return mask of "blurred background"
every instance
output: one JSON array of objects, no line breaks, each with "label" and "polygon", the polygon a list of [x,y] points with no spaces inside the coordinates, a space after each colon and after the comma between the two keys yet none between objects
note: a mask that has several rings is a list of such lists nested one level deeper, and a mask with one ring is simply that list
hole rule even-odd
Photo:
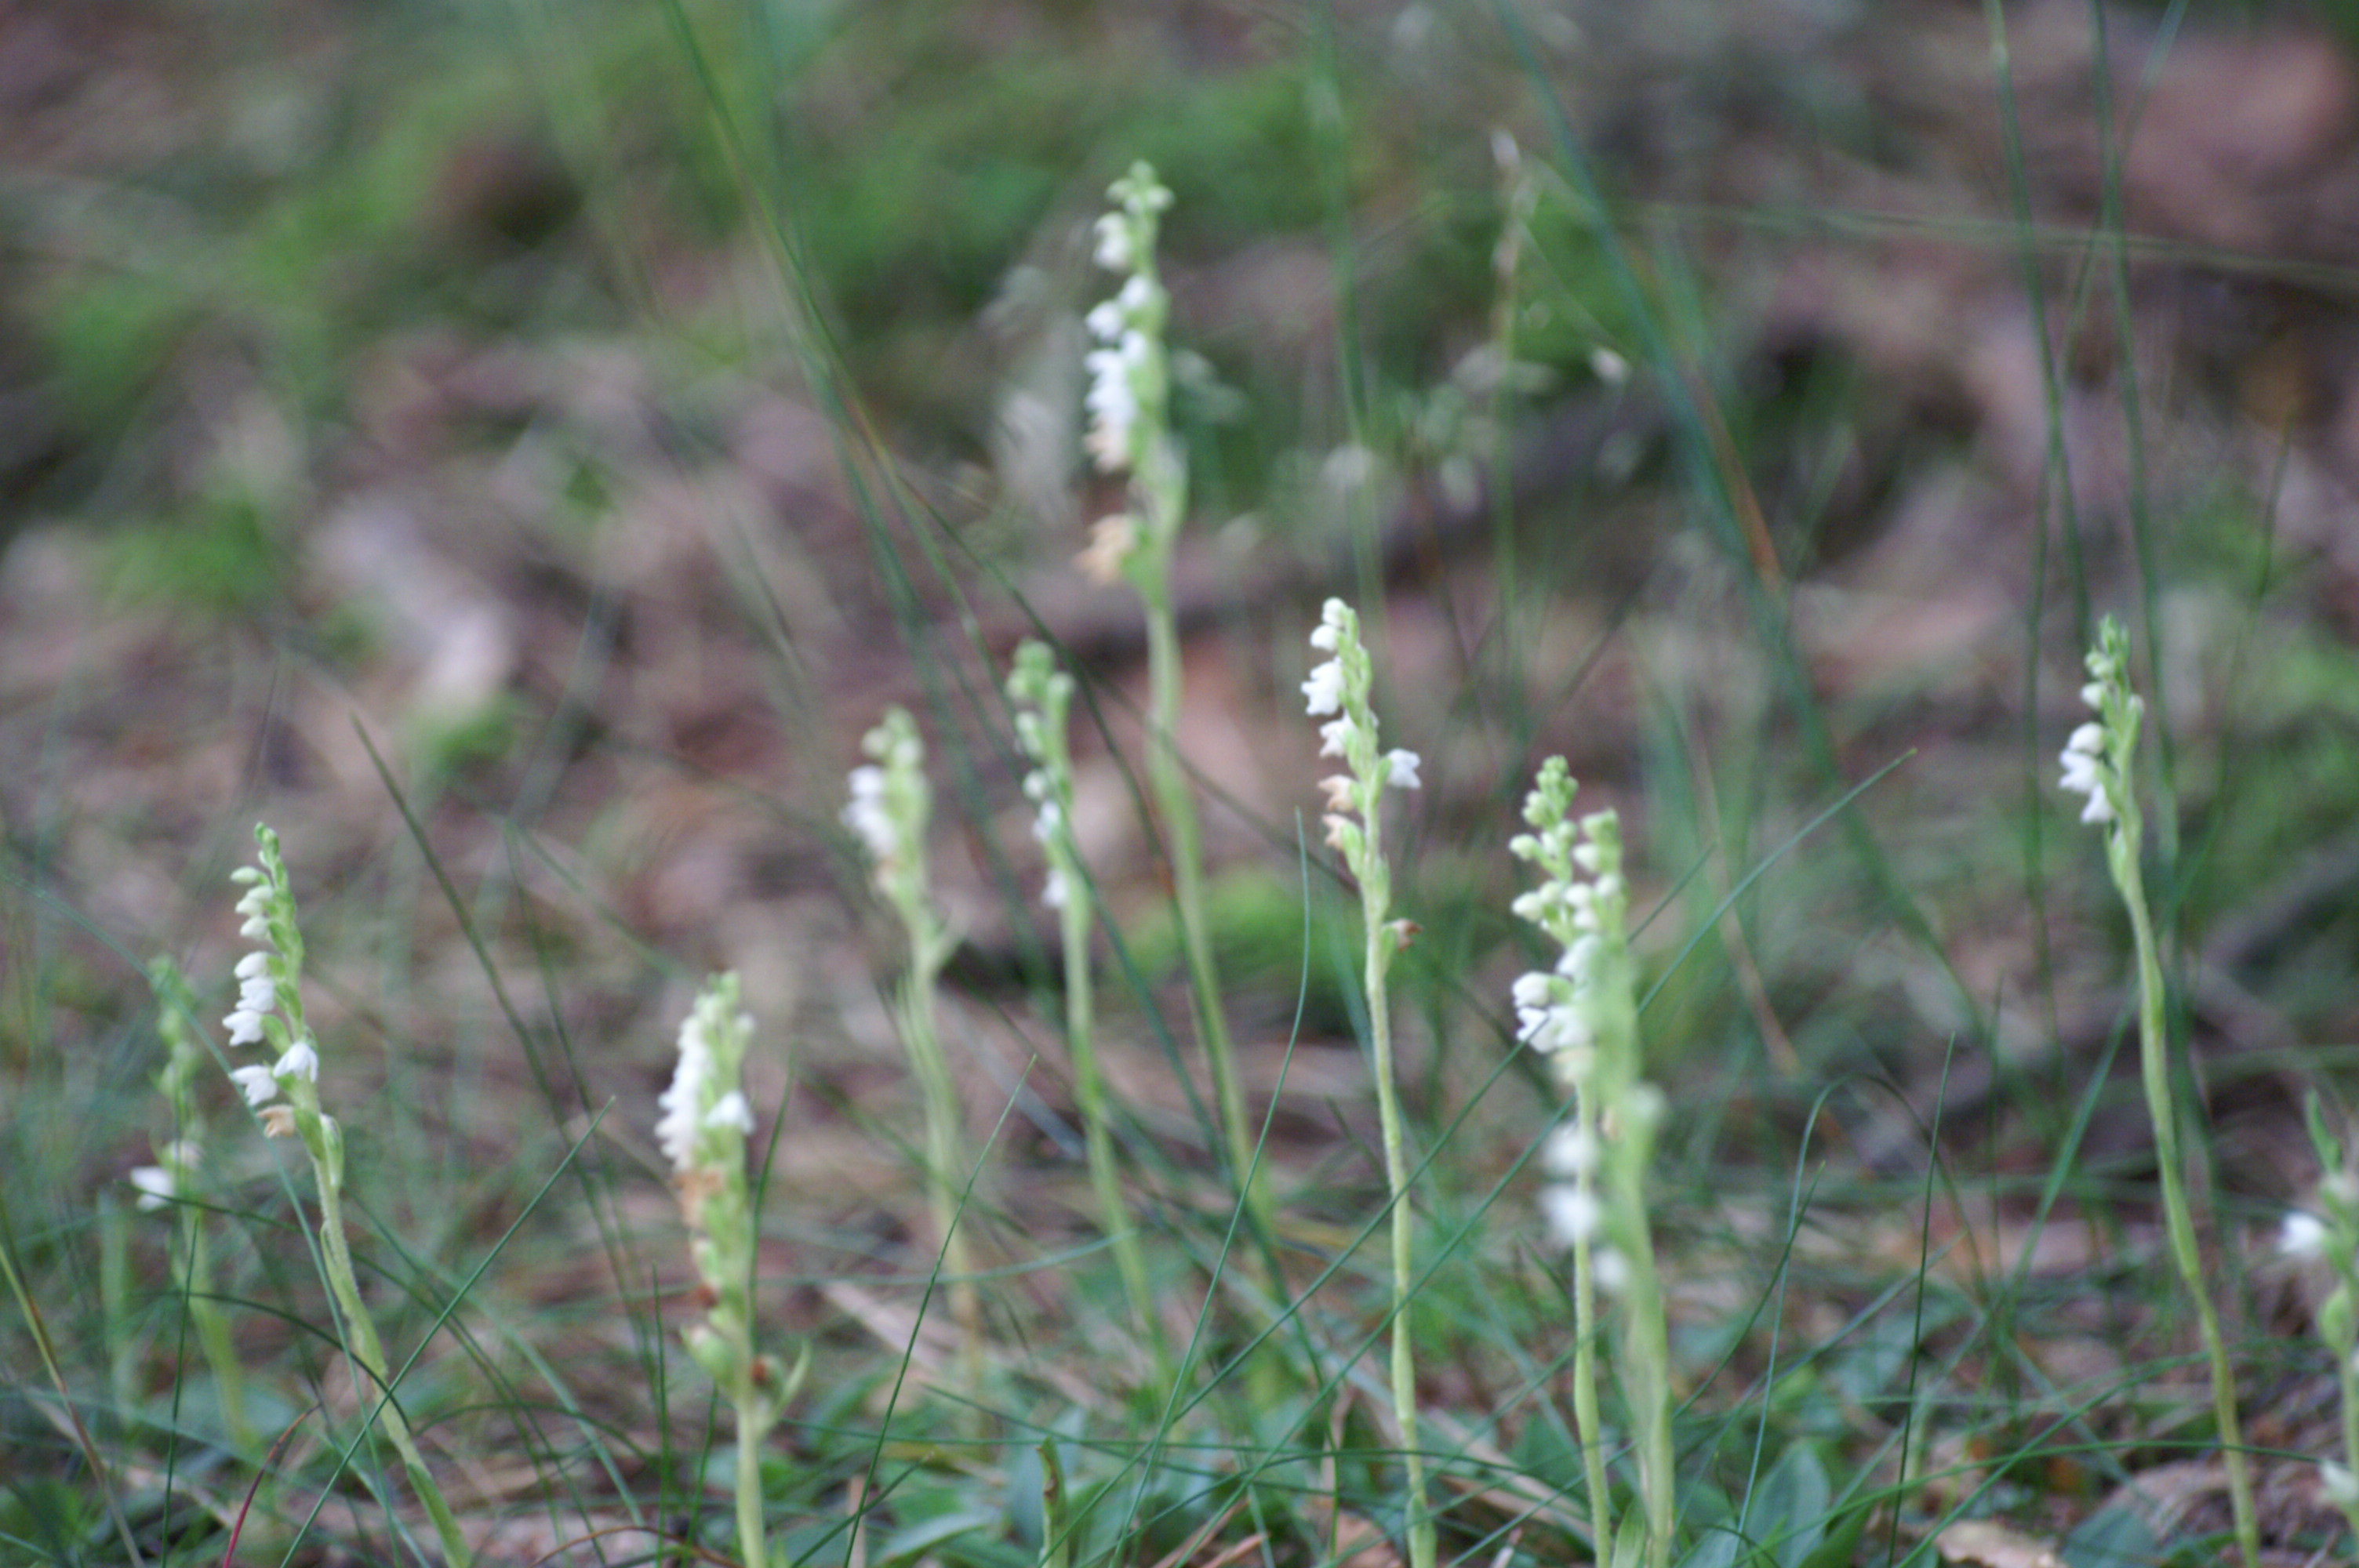
[{"label": "blurred background", "polygon": [[[733,967],[776,1050],[755,1065],[763,1104],[800,1081],[779,1173],[815,1237],[893,1236],[916,1192],[889,1139],[912,1108],[875,985],[897,962],[839,814],[858,738],[889,701],[918,710],[934,748],[940,893],[967,937],[951,978],[980,1135],[1004,1103],[1013,1213],[1080,1184],[1024,805],[996,680],[1018,635],[1050,634],[1086,681],[1079,817],[1129,946],[1109,1071],[1158,1137],[1201,1140],[1150,1018],[1177,966],[1161,866],[1135,783],[1143,649],[1135,600],[1074,570],[1088,524],[1120,500],[1080,461],[1082,312],[1106,292],[1087,234],[1111,178],[1145,157],[1177,194],[1163,237],[1195,504],[1180,566],[1190,686],[1181,744],[1201,780],[1236,1028],[1259,1094],[1278,1096],[1277,1158],[1305,1179],[1297,1214],[1357,1212],[1375,1181],[1351,1009],[1352,922],[1316,834],[1316,738],[1296,696],[1320,600],[1341,592],[1368,615],[1388,739],[1429,759],[1397,838],[1397,903],[1427,928],[1403,973],[1419,1115],[1473,1119],[1441,1161],[1495,1174],[1527,1149],[1549,1097],[1509,1049],[1505,988],[1529,956],[1507,913],[1514,806],[1551,751],[1630,824],[1660,1074],[1677,1087],[1692,1226],[1730,1162],[1785,1169],[1827,1085],[1866,1209],[1883,1174],[1916,1192],[1932,1119],[1999,1173],[2040,1174],[2122,1022],[2125,935],[2097,848],[2053,783],[2096,612],[2131,623],[2165,796],[2148,809],[2183,1017],[2219,1135],[2223,1204],[2256,1219],[2309,1179],[2292,1108],[2315,1076],[2350,1063],[2359,918],[2359,89],[2348,6],[1837,1],[1103,5],[1083,0],[46,3],[0,4],[0,1095],[81,1110],[10,1127],[10,1168],[71,1194],[147,1159],[153,1008],[133,966],[168,951],[214,993],[237,951],[227,881],[258,817],[280,828],[311,920],[321,1023],[426,1162],[387,1202],[427,1248],[502,1225],[595,1107],[638,1157],[695,979]],[[2134,1082],[2121,1078],[2087,1130],[2087,1198],[2151,1173]],[[571,1286],[548,1251],[515,1288],[553,1301]]]}]

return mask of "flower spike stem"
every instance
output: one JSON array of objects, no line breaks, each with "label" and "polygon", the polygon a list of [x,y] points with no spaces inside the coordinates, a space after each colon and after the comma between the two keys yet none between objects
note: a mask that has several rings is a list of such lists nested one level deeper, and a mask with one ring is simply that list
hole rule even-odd
[{"label": "flower spike stem", "polygon": [[1419,788],[1419,757],[1408,751],[1379,752],[1378,725],[1371,704],[1372,669],[1352,607],[1330,598],[1310,642],[1331,657],[1314,668],[1302,687],[1310,717],[1332,717],[1321,728],[1321,756],[1339,757],[1347,771],[1321,781],[1331,808],[1325,817],[1328,845],[1341,852],[1360,887],[1364,936],[1364,984],[1368,1009],[1371,1052],[1390,1204],[1393,1296],[1390,1379],[1407,1469],[1410,1568],[1435,1568],[1438,1533],[1429,1510],[1419,1434],[1410,1296],[1413,1276],[1413,1214],[1389,1024],[1388,974],[1391,962],[1414,934],[1414,925],[1391,918],[1389,867],[1381,846],[1381,804],[1386,786]]},{"label": "flower spike stem", "polygon": [[232,873],[244,889],[236,912],[246,918],[240,933],[261,945],[235,967],[241,988],[239,1005],[223,1020],[232,1046],[264,1044],[278,1054],[273,1065],[234,1068],[231,1076],[271,1137],[295,1136],[301,1141],[312,1163],[320,1209],[317,1235],[325,1276],[349,1355],[364,1375],[356,1381],[375,1397],[370,1418],[385,1430],[437,1532],[447,1564],[464,1568],[473,1556],[394,1397],[382,1342],[357,1285],[341,1205],[345,1149],[340,1124],[321,1108],[317,1043],[306,1022],[300,979],[304,948],[296,906],[277,835],[266,825],[257,825],[258,864]]},{"label": "flower spike stem", "polygon": [[875,886],[895,911],[908,938],[908,962],[895,992],[893,1014],[920,1089],[926,1126],[927,1185],[954,1320],[959,1329],[964,1381],[971,1397],[981,1394],[982,1319],[965,1234],[958,1224],[962,1178],[970,1166],[964,1151],[963,1113],[940,1042],[936,996],[940,974],[956,943],[931,899],[925,851],[932,796],[924,772],[924,748],[914,720],[906,710],[895,706],[864,739],[863,749],[873,762],[853,771],[844,820],[861,838],[874,860]]},{"label": "flower spike stem", "polygon": [[2244,1568],[2259,1568],[2260,1546],[2253,1488],[2241,1433],[2234,1377],[2215,1303],[2205,1275],[2189,1200],[2168,1057],[2164,978],[2141,872],[2142,817],[2133,781],[2144,704],[2128,684],[2128,637],[2117,619],[2108,615],[2085,662],[2090,678],[2081,696],[2099,717],[2075,730],[2062,754],[2064,788],[2088,796],[2081,819],[2104,830],[2108,867],[2131,921],[2139,987],[2138,1020],[2142,1079],[2153,1130],[2169,1246],[2185,1288],[2194,1303],[2210,1368],[2222,1460],[2229,1480],[2234,1530]]},{"label": "flower spike stem", "polygon": [[1169,418],[1169,367],[1164,337],[1170,300],[1157,274],[1155,249],[1160,216],[1173,199],[1143,161],[1109,189],[1116,209],[1097,220],[1096,261],[1125,277],[1120,291],[1088,313],[1086,327],[1101,346],[1085,356],[1092,382],[1085,400],[1092,417],[1084,444],[1102,473],[1130,473],[1126,510],[1097,522],[1081,565],[1102,581],[1127,580],[1140,595],[1147,621],[1149,675],[1147,783],[1168,838],[1173,886],[1198,1032],[1209,1061],[1230,1164],[1251,1220],[1265,1239],[1274,1235],[1268,1185],[1254,1164],[1255,1145],[1223,1006],[1223,995],[1203,908],[1201,833],[1176,738],[1182,687],[1180,651],[1169,579],[1174,546],[1188,506],[1188,466]]},{"label": "flower spike stem", "polygon": [[1571,1096],[1572,1119],[1549,1134],[1543,1162],[1558,1182],[1542,1195],[1550,1226],[1573,1254],[1575,1315],[1574,1403],[1592,1514],[1593,1552],[1601,1563],[1619,1558],[1600,1419],[1598,1360],[1602,1297],[1615,1297],[1620,1308],[1619,1383],[1636,1452],[1648,1568],[1669,1568],[1676,1520],[1667,1319],[1646,1200],[1646,1179],[1664,1108],[1661,1093],[1642,1080],[1618,817],[1611,810],[1571,817],[1577,787],[1561,757],[1544,762],[1523,810],[1532,832],[1513,838],[1509,850],[1542,873],[1541,886],[1518,897],[1513,910],[1560,944],[1563,954],[1552,968],[1521,976],[1513,989],[1521,1040],[1549,1057],[1554,1076]]},{"label": "flower spike stem", "polygon": [[1094,898],[1072,829],[1072,776],[1068,720],[1075,686],[1071,676],[1056,668],[1048,646],[1029,638],[1018,647],[1006,686],[1020,746],[1035,765],[1022,786],[1037,810],[1034,829],[1049,868],[1042,900],[1058,914],[1064,973],[1066,1028],[1092,1181],[1105,1231],[1139,1331],[1154,1349],[1159,1382],[1169,1385],[1173,1372],[1169,1346],[1157,1313],[1135,1220],[1125,1198],[1107,1114],[1103,1079],[1094,1047],[1091,940]]}]

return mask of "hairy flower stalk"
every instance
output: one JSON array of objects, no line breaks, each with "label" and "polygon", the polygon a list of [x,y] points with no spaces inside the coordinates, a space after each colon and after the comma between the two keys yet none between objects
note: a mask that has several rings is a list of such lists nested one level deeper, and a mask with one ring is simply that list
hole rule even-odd
[{"label": "hairy flower stalk", "polygon": [[874,862],[874,882],[903,925],[908,944],[908,962],[897,990],[894,1006],[897,1025],[919,1082],[924,1108],[928,1190],[955,1321],[959,1327],[969,1391],[979,1390],[982,1327],[979,1299],[964,1236],[958,1225],[962,1173],[969,1169],[962,1131],[963,1114],[940,1043],[935,996],[939,976],[955,944],[950,931],[932,903],[925,856],[932,794],[924,773],[924,747],[910,714],[897,706],[863,740],[863,752],[873,760],[850,774],[851,799],[842,818],[863,841]]},{"label": "hairy flower stalk", "polygon": [[151,968],[150,981],[159,1004],[158,1027],[167,1047],[167,1061],[152,1081],[171,1109],[174,1134],[153,1146],[158,1163],[129,1172],[140,1209],[178,1208],[172,1261],[201,1351],[212,1371],[226,1433],[235,1452],[252,1458],[260,1453],[244,1400],[244,1370],[212,1285],[204,1210],[195,1205],[178,1202],[199,1190],[199,1169],[205,1153],[207,1128],[194,1092],[207,1056],[192,1028],[197,1001],[185,978],[168,957],[158,957]]},{"label": "hairy flower stalk", "polygon": [[1083,444],[1101,473],[1130,475],[1124,511],[1098,521],[1079,563],[1098,581],[1127,581],[1142,598],[1148,637],[1149,693],[1147,774],[1154,801],[1167,834],[1174,892],[1198,1030],[1209,1060],[1230,1163],[1256,1225],[1266,1238],[1271,1217],[1266,1184],[1253,1171],[1254,1141],[1222,1005],[1222,993],[1203,907],[1201,828],[1175,738],[1181,694],[1180,654],[1169,579],[1174,546],[1189,502],[1185,455],[1169,425],[1169,362],[1165,340],[1170,301],[1155,268],[1159,217],[1173,199],[1143,161],[1113,185],[1108,193],[1118,207],[1097,221],[1095,259],[1102,267],[1125,276],[1116,294],[1090,311],[1085,323],[1097,346],[1087,354],[1089,426]]},{"label": "hairy flower stalk", "polygon": [[1072,827],[1073,779],[1068,728],[1074,679],[1056,667],[1047,645],[1028,638],[1017,648],[1005,690],[1016,709],[1014,723],[1021,750],[1035,765],[1023,781],[1024,793],[1035,808],[1034,832],[1049,867],[1041,900],[1059,916],[1067,1031],[1092,1181],[1104,1228],[1138,1328],[1153,1347],[1160,1375],[1169,1380],[1169,1351],[1155,1305],[1136,1227],[1124,1195],[1107,1113],[1103,1078],[1094,1048],[1093,981],[1090,954],[1093,897]]},{"label": "hairy flower stalk", "polygon": [[357,1285],[341,1207],[344,1172],[344,1139],[338,1120],[324,1112],[318,1086],[320,1060],[315,1038],[306,1022],[300,979],[305,946],[277,836],[266,825],[257,825],[258,864],[234,871],[233,880],[245,888],[235,909],[245,919],[240,935],[261,945],[235,966],[241,989],[237,1006],[223,1020],[231,1046],[263,1044],[275,1055],[272,1063],[232,1068],[230,1076],[271,1137],[297,1137],[310,1158],[321,1210],[317,1230],[326,1282],[335,1303],[347,1352],[364,1374],[357,1383],[372,1400],[372,1419],[384,1429],[436,1529],[446,1561],[455,1567],[473,1561],[456,1519],[427,1465],[393,1393],[381,1340]]},{"label": "hairy flower stalk", "polygon": [[1410,1568],[1434,1568],[1438,1537],[1429,1509],[1419,1435],[1410,1301],[1413,1274],[1413,1217],[1389,1023],[1388,973],[1392,960],[1415,932],[1410,923],[1391,917],[1390,871],[1382,849],[1381,807],[1386,788],[1419,788],[1419,757],[1410,751],[1379,751],[1379,729],[1371,704],[1372,665],[1360,638],[1357,614],[1340,599],[1329,599],[1309,641],[1328,656],[1302,684],[1309,716],[1324,719],[1321,756],[1340,758],[1346,771],[1324,779],[1326,842],[1341,853],[1360,888],[1364,937],[1364,979],[1385,1163],[1390,1198],[1393,1306],[1390,1379],[1407,1468]]},{"label": "hairy flower stalk", "polygon": [[791,1372],[757,1348],[753,1332],[756,1219],[747,1177],[747,1139],[755,1123],[740,1082],[753,1021],[740,1010],[738,978],[727,973],[710,979],[679,1033],[679,1062],[670,1087],[658,1099],[658,1142],[670,1163],[707,1311],[705,1320],[684,1330],[686,1348],[732,1403],[736,1424],[736,1506],[740,1559],[750,1568],[767,1568],[759,1460],[761,1442],[778,1419],[808,1369],[809,1347]]},{"label": "hairy flower stalk", "polygon": [[2241,1436],[2235,1390],[2217,1308],[2205,1276],[2190,1203],[2168,1060],[2164,978],[2141,872],[2142,817],[2132,779],[2145,705],[2128,682],[2128,639],[2118,620],[2108,615],[2085,661],[2089,679],[2080,695],[2098,718],[2075,729],[2061,754],[2063,789],[2087,796],[2081,818],[2104,832],[2107,865],[2131,921],[2138,977],[2141,1072],[2155,1141],[2169,1245],[2185,1287],[2194,1303],[2208,1357],[2223,1462],[2229,1479],[2234,1529],[2245,1568],[2257,1568],[2260,1547],[2253,1489]]},{"label": "hairy flower stalk", "polygon": [[1554,1075],[1571,1098],[1571,1119],[1551,1133],[1542,1157],[1556,1183],[1542,1196],[1551,1227],[1573,1254],[1576,1323],[1574,1398],[1598,1559],[1620,1559],[1604,1463],[1596,1354],[1602,1294],[1617,1298],[1621,1330],[1617,1376],[1635,1440],[1645,1521],[1645,1562],[1658,1568],[1670,1563],[1675,1505],[1667,1321],[1646,1199],[1646,1179],[1663,1111],[1662,1095],[1642,1078],[1618,816],[1611,810],[1571,818],[1577,787],[1561,756],[1545,762],[1523,811],[1532,831],[1511,839],[1510,851],[1542,874],[1542,885],[1516,898],[1513,911],[1545,932],[1562,950],[1554,968],[1523,975],[1513,987],[1521,1040],[1549,1056]]}]

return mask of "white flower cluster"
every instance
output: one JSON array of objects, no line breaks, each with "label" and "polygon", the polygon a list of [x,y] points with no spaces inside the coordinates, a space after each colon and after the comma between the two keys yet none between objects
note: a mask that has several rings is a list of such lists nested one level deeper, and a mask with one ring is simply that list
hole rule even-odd
[{"label": "white flower cluster", "polygon": [[1564,945],[1553,968],[1526,973],[1516,981],[1512,992],[1518,1021],[1518,1038],[1541,1052],[1559,1057],[1558,1072],[1570,1080],[1587,1076],[1587,1056],[1598,1037],[1602,1012],[1615,1001],[1607,989],[1617,978],[1601,973],[1610,947],[1625,941],[1626,888],[1619,871],[1618,823],[1613,812],[1598,812],[1582,818],[1578,830],[1569,817],[1551,822],[1536,835],[1518,836],[1510,848],[1518,857],[1546,868],[1563,867],[1569,874],[1550,875],[1541,885],[1516,897],[1512,912],[1547,931]]},{"label": "white flower cluster", "polygon": [[[1558,1184],[1544,1191],[1540,1204],[1553,1231],[1567,1245],[1587,1246],[1614,1227],[1598,1192],[1601,1165],[1618,1157],[1641,1164],[1662,1109],[1660,1094],[1637,1077],[1636,1022],[1627,947],[1627,901],[1617,815],[1610,810],[1571,817],[1577,786],[1560,756],[1544,762],[1524,808],[1531,830],[1510,840],[1511,854],[1539,870],[1543,881],[1514,901],[1513,913],[1543,929],[1562,949],[1556,965],[1520,976],[1512,988],[1520,1040],[1549,1057],[1555,1078],[1575,1097],[1576,1119],[1557,1128],[1542,1149],[1542,1163]],[[1600,1288],[1615,1289],[1627,1264],[1610,1248],[1599,1247],[1591,1260]],[[1642,1226],[1645,1217],[1635,1213],[1623,1223]]]},{"label": "white flower cluster", "polygon": [[2060,754],[2062,789],[2087,796],[2081,821],[2101,825],[2122,819],[2127,804],[2123,797],[2130,758],[2134,755],[2144,702],[2128,686],[2126,636],[2118,621],[2108,615],[2101,624],[2098,641],[2085,656],[2089,680],[2081,689],[2082,701],[2100,717],[2075,728]]},{"label": "white flower cluster", "polygon": [[679,1058],[671,1085],[658,1099],[662,1115],[656,1127],[658,1143],[681,1181],[684,1203],[702,1184],[693,1177],[724,1178],[733,1167],[742,1175],[744,1140],[755,1128],[750,1107],[739,1085],[745,1045],[753,1027],[751,1018],[737,1010],[735,977],[723,975],[710,982],[680,1028],[678,1038]]},{"label": "white flower cluster", "polygon": [[1041,895],[1044,905],[1055,911],[1068,908],[1079,871],[1078,849],[1070,832],[1069,805],[1071,793],[1071,770],[1066,733],[1074,685],[1071,676],[1055,668],[1048,646],[1029,638],[1019,646],[1005,690],[1016,709],[1014,723],[1020,747],[1036,766],[1027,772],[1021,787],[1035,807],[1032,835],[1041,846],[1049,867]]},{"label": "white flower cluster", "polygon": [[1084,359],[1090,380],[1084,402],[1092,420],[1083,443],[1101,472],[1117,473],[1138,466],[1146,443],[1159,434],[1167,406],[1169,372],[1162,339],[1169,301],[1154,271],[1158,219],[1173,199],[1143,162],[1113,185],[1109,193],[1119,208],[1097,220],[1095,258],[1101,267],[1127,276],[1115,296],[1089,311],[1084,322],[1097,345]]},{"label": "white flower cluster", "polygon": [[691,1237],[690,1252],[707,1303],[705,1319],[683,1329],[685,1347],[737,1406],[740,1444],[756,1444],[774,1422],[801,1378],[801,1367],[787,1375],[775,1359],[756,1350],[754,1282],[757,1226],[746,1173],[746,1141],[756,1123],[740,1083],[754,1022],[741,1008],[738,977],[727,972],[710,979],[679,1032],[679,1059],[672,1083],[658,1101],[662,1113],[655,1130],[658,1144],[673,1166],[675,1188]]},{"label": "white flower cluster", "polygon": [[1421,761],[1417,752],[1401,749],[1378,753],[1378,724],[1371,708],[1372,664],[1360,640],[1356,612],[1341,599],[1331,598],[1323,604],[1321,622],[1309,636],[1311,647],[1331,656],[1314,667],[1301,686],[1309,716],[1332,719],[1321,727],[1321,756],[1341,759],[1348,771],[1322,779],[1321,786],[1326,797],[1326,843],[1342,851],[1361,881],[1368,880],[1374,858],[1367,850],[1385,788],[1421,788]]},{"label": "white flower cluster", "polygon": [[924,747],[910,715],[898,707],[888,709],[880,723],[864,737],[863,751],[874,761],[853,769],[849,777],[850,797],[842,819],[859,838],[875,863],[875,879],[879,891],[899,903],[914,882],[921,896],[924,880],[923,840],[931,801],[923,773]]},{"label": "white flower cluster", "polygon": [[277,1102],[297,1085],[316,1085],[320,1064],[313,1039],[303,1021],[299,985],[303,942],[277,836],[266,826],[257,826],[258,864],[234,871],[232,880],[246,888],[235,908],[245,918],[240,934],[262,946],[241,959],[234,970],[241,987],[237,1006],[223,1020],[231,1046],[266,1044],[278,1054],[271,1065],[250,1065],[232,1069],[230,1075],[248,1106],[261,1109],[266,1129],[272,1137],[295,1132],[298,1107]]}]

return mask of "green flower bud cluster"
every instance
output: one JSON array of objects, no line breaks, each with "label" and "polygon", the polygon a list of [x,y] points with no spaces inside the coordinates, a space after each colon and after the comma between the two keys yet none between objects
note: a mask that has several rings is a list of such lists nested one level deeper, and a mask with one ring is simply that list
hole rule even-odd
[{"label": "green flower bud cluster", "polygon": [[1035,806],[1034,837],[1040,844],[1049,867],[1041,896],[1046,907],[1062,911],[1074,897],[1082,881],[1078,848],[1071,830],[1072,776],[1069,734],[1069,716],[1075,687],[1071,676],[1056,668],[1048,647],[1029,638],[1018,646],[1005,690],[1015,708],[1014,724],[1020,748],[1036,765],[1023,779],[1024,795]]}]

